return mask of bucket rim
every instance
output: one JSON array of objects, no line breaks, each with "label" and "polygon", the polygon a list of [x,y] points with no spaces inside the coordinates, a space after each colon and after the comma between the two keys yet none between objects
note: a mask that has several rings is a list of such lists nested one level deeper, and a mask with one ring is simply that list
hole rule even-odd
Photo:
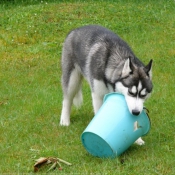
[{"label": "bucket rim", "polygon": [[103,102],[105,102],[108,97],[112,95],[120,95],[124,97],[124,95],[118,92],[110,92],[112,93],[105,94],[104,99],[103,97]]},{"label": "bucket rim", "polygon": [[151,127],[151,120],[148,114],[148,111],[147,113],[144,106],[142,111],[144,114],[146,118],[147,116],[148,121],[148,125],[147,129],[142,136],[143,136],[147,135],[150,131]]}]

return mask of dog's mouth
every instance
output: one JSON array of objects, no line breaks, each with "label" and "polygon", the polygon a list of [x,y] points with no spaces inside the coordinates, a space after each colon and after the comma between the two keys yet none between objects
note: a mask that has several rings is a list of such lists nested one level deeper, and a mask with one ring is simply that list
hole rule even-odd
[{"label": "dog's mouth", "polygon": [[[132,114],[136,116],[137,116],[142,112],[136,109],[134,109],[133,111],[132,109]],[[143,107],[143,109],[146,113],[148,115],[149,114],[149,110],[145,107]]]}]

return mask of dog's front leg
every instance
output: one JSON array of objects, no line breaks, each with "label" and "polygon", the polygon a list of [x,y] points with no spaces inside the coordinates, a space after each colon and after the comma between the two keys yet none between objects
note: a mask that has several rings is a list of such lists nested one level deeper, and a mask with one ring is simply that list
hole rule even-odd
[{"label": "dog's front leg", "polygon": [[138,145],[144,145],[146,143],[142,140],[141,136],[140,138],[139,138],[134,142]]},{"label": "dog's front leg", "polygon": [[96,114],[100,108],[103,102],[101,97],[97,94],[93,92],[92,95],[92,99],[93,103],[94,113]]},{"label": "dog's front leg", "polygon": [[[138,145],[144,145],[146,143],[142,140],[141,136],[140,138],[139,138],[134,142]],[[134,131],[138,129],[138,125],[137,120],[134,124]]]}]

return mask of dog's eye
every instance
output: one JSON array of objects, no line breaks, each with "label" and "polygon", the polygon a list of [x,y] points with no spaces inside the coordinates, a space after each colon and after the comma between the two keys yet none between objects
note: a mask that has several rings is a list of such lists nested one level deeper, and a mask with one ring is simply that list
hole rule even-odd
[{"label": "dog's eye", "polygon": [[140,96],[139,94],[140,98],[144,98],[148,95],[146,94],[142,95],[144,94],[140,94]]},{"label": "dog's eye", "polygon": [[136,93],[133,93],[133,92],[129,90],[128,93],[129,95],[135,97],[136,95]]},{"label": "dog's eye", "polygon": [[139,94],[140,98],[145,98],[147,96],[147,92],[146,89],[143,89]]},{"label": "dog's eye", "polygon": [[128,89],[128,94],[131,96],[135,97],[137,94],[137,90],[136,86],[131,87],[133,88]]}]

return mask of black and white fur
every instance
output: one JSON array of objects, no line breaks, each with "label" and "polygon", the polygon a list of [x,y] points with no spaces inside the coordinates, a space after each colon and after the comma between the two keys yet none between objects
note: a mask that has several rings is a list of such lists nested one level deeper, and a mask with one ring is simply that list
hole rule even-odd
[{"label": "black and white fur", "polygon": [[[153,85],[151,80],[152,78],[151,67],[152,69],[152,59],[146,67],[134,54],[126,42],[121,39],[121,38],[111,31],[105,28],[95,25],[91,25],[87,26],[81,27],[70,32],[65,40],[62,55],[62,86],[64,98],[63,99],[63,104],[60,122],[60,125],[67,126],[70,124],[70,114],[72,103],[78,106],[82,103],[83,99],[82,97],[81,86],[82,77],[85,77],[89,84],[90,85],[94,111],[96,114],[102,104],[102,101],[105,94],[112,92],[117,92],[122,93],[125,97],[128,107],[129,111],[134,115],[139,115],[143,108],[143,103],[148,97],[152,90]],[[140,137],[136,142],[140,145],[144,144],[144,142]]]}]

